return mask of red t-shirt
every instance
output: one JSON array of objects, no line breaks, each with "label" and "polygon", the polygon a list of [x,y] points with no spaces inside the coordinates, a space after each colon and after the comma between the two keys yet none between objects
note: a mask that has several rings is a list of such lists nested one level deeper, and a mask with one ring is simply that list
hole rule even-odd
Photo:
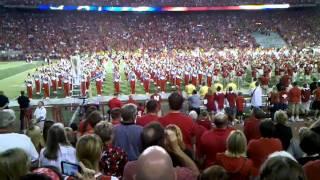
[{"label": "red t-shirt", "polygon": [[259,139],[261,137],[259,128],[260,124],[260,122],[257,118],[253,117],[250,117],[244,121],[244,130],[243,130],[248,142],[253,139]]},{"label": "red t-shirt", "polygon": [[122,106],[122,102],[117,98],[115,97],[111,99],[108,104],[110,109],[111,110],[115,108],[121,108]]},{"label": "red t-shirt", "polygon": [[210,120],[206,118],[207,119],[200,119],[196,121],[197,124],[202,126],[206,128],[208,130],[210,130],[212,127],[211,121]]},{"label": "red t-shirt", "polygon": [[283,150],[282,145],[280,140],[276,138],[262,138],[258,139],[254,139],[249,142],[248,147],[248,151],[247,149],[248,157],[253,161],[255,169],[260,169],[260,167],[267,158],[268,156],[274,152]]},{"label": "red t-shirt", "polygon": [[185,115],[181,113],[168,113],[166,116],[159,118],[159,122],[164,126],[166,126],[170,124],[174,124],[178,126],[181,130],[183,135],[184,143],[189,147],[187,148],[192,148],[191,138],[195,135],[194,131],[195,125],[192,120],[191,117]]},{"label": "red t-shirt", "polygon": [[138,118],[136,122],[136,124],[144,127],[145,126],[151,122],[153,121],[157,121],[158,120],[158,116],[153,114],[147,114],[143,116]]},{"label": "red t-shirt", "polygon": [[301,91],[298,87],[294,87],[290,89],[288,93],[288,100],[291,104],[292,103],[296,104],[300,102],[301,96]]},{"label": "red t-shirt", "polygon": [[304,165],[303,168],[305,173],[308,180],[320,180],[320,172],[319,174],[320,166],[320,160],[314,160],[316,161],[311,161]]},{"label": "red t-shirt", "polygon": [[244,157],[237,157],[239,158],[226,156],[225,153],[218,153],[216,156],[216,164],[221,166],[226,170],[229,175],[230,179],[235,180],[248,180],[250,176],[257,176],[258,174],[258,170],[254,168],[252,160],[249,159]]},{"label": "red t-shirt", "polygon": [[238,112],[243,112],[244,111],[245,101],[244,97],[242,96],[237,96],[236,101],[236,105]]},{"label": "red t-shirt", "polygon": [[269,78],[265,76],[261,76],[263,77],[260,77],[261,85],[266,86],[269,84]]},{"label": "red t-shirt", "polygon": [[225,95],[230,107],[232,108],[236,107],[236,99],[237,95],[233,92],[227,92],[226,95]]},{"label": "red t-shirt", "polygon": [[206,98],[207,102],[206,106],[209,112],[214,111],[216,111],[215,102],[215,96],[213,95],[207,95],[209,94],[205,95],[205,100]]},{"label": "red t-shirt", "polygon": [[311,90],[309,89],[302,89],[301,92],[301,101],[304,102],[308,102],[310,100],[311,94]]},{"label": "red t-shirt", "polygon": [[199,149],[200,154],[206,156],[205,161],[205,166],[206,168],[214,164],[216,160],[216,154],[220,152],[224,152],[226,149],[226,140],[232,130],[234,130],[233,128],[229,128],[221,129],[215,128],[211,130],[204,133],[201,138],[200,140]]},{"label": "red t-shirt", "polygon": [[218,109],[221,110],[224,108],[224,100],[225,96],[224,93],[219,92],[215,94],[215,100],[216,100],[218,105]]}]

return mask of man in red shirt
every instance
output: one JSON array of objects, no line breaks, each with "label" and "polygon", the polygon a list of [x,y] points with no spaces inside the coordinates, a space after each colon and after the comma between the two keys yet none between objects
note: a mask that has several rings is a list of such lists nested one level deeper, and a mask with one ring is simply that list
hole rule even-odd
[{"label": "man in red shirt", "polygon": [[226,98],[228,103],[228,108],[227,106],[226,111],[231,118],[232,118],[232,123],[234,119],[235,121],[236,111],[236,100],[237,94],[233,91],[232,87],[229,87],[229,88],[225,95]]},{"label": "man in red shirt", "polygon": [[289,105],[288,107],[290,113],[291,111],[291,121],[303,121],[299,119],[300,106],[301,98],[301,91],[297,85],[297,82],[295,82],[294,81],[293,86],[289,91],[288,94],[288,98]]},{"label": "man in red shirt", "polygon": [[248,142],[253,139],[259,139],[261,136],[259,128],[261,122],[260,119],[264,117],[264,114],[262,110],[258,108],[254,108],[252,112],[252,116],[245,120],[244,125],[244,130],[243,130]]},{"label": "man in red shirt", "polygon": [[206,168],[214,164],[216,160],[216,154],[220,152],[224,152],[226,149],[226,140],[232,130],[234,130],[233,128],[229,128],[227,127],[228,121],[228,116],[223,113],[218,113],[214,118],[214,123],[216,127],[217,128],[213,128],[210,130],[205,132],[201,137],[199,144],[199,154],[203,156],[204,160],[204,165]]},{"label": "man in red shirt", "polygon": [[114,109],[115,108],[121,108],[122,106],[122,102],[118,99],[118,95],[119,94],[115,93],[113,98],[109,101],[108,105],[110,110]]},{"label": "man in red shirt", "polygon": [[282,145],[280,140],[276,138],[273,138],[275,129],[275,127],[272,121],[270,120],[266,120],[261,122],[259,127],[260,131],[260,133],[262,137],[258,139],[254,139],[249,142],[248,147],[247,153],[249,158],[253,161],[255,168],[260,169],[260,167],[263,163],[268,157],[268,156],[274,152],[283,150]]},{"label": "man in red shirt", "polygon": [[311,91],[311,90],[308,86],[308,84],[304,84],[303,87],[303,89],[301,91],[301,100],[302,104],[303,112],[305,115],[308,115],[310,107]]},{"label": "man in red shirt", "polygon": [[171,124],[177,125],[181,130],[183,135],[184,142],[187,146],[188,148],[192,148],[192,144],[191,140],[195,134],[195,125],[192,119],[188,116],[180,112],[180,110],[182,107],[184,100],[184,99],[179,93],[175,92],[169,96],[168,100],[170,109],[168,114],[160,118],[159,117],[159,122],[164,126]]},{"label": "man in red shirt", "polygon": [[246,104],[244,97],[241,92],[239,92],[236,99],[236,105],[237,113],[237,117],[238,115],[241,122],[243,119],[243,114],[245,106],[245,102]]},{"label": "man in red shirt", "polygon": [[157,111],[158,113],[158,108],[157,101],[153,100],[149,100],[146,105],[147,113],[147,114],[137,119],[136,124],[144,127],[145,126],[151,122],[153,121],[157,121],[158,120]]}]

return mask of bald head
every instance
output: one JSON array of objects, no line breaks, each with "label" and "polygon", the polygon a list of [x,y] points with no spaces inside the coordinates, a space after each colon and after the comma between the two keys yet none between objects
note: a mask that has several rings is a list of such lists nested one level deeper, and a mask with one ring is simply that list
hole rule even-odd
[{"label": "bald head", "polygon": [[148,148],[147,148],[140,156],[137,161],[137,171],[135,179],[138,180],[175,180],[175,173],[171,158],[168,154],[162,147],[158,146],[152,146]]}]

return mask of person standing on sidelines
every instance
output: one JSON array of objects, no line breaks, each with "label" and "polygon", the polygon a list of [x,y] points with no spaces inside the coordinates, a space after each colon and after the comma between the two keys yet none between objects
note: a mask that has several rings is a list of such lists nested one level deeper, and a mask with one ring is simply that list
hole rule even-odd
[{"label": "person standing on sidelines", "polygon": [[28,110],[30,103],[30,102],[29,98],[25,96],[25,92],[21,90],[20,95],[17,99],[19,105],[20,111],[20,131],[22,132],[24,130],[25,126],[24,127],[25,123],[25,120],[26,114]]},{"label": "person standing on sidelines", "polygon": [[262,88],[260,87],[260,83],[257,81],[255,84],[256,87],[251,91],[251,106],[255,108],[260,108],[262,105]]},{"label": "person standing on sidelines", "polygon": [[293,87],[289,90],[288,95],[288,100],[289,104],[288,108],[290,113],[291,111],[291,116],[290,120],[294,122],[295,121],[302,121],[299,118],[301,98],[301,91],[297,85],[297,82],[294,82],[293,85]]}]

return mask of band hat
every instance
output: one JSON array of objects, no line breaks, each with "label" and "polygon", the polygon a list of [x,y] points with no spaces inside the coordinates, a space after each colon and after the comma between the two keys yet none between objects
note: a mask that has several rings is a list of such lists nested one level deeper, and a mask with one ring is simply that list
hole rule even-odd
[{"label": "band hat", "polygon": [[15,122],[16,118],[14,111],[10,109],[2,109],[4,110],[0,110],[0,128],[6,128],[11,125],[11,124]]}]

